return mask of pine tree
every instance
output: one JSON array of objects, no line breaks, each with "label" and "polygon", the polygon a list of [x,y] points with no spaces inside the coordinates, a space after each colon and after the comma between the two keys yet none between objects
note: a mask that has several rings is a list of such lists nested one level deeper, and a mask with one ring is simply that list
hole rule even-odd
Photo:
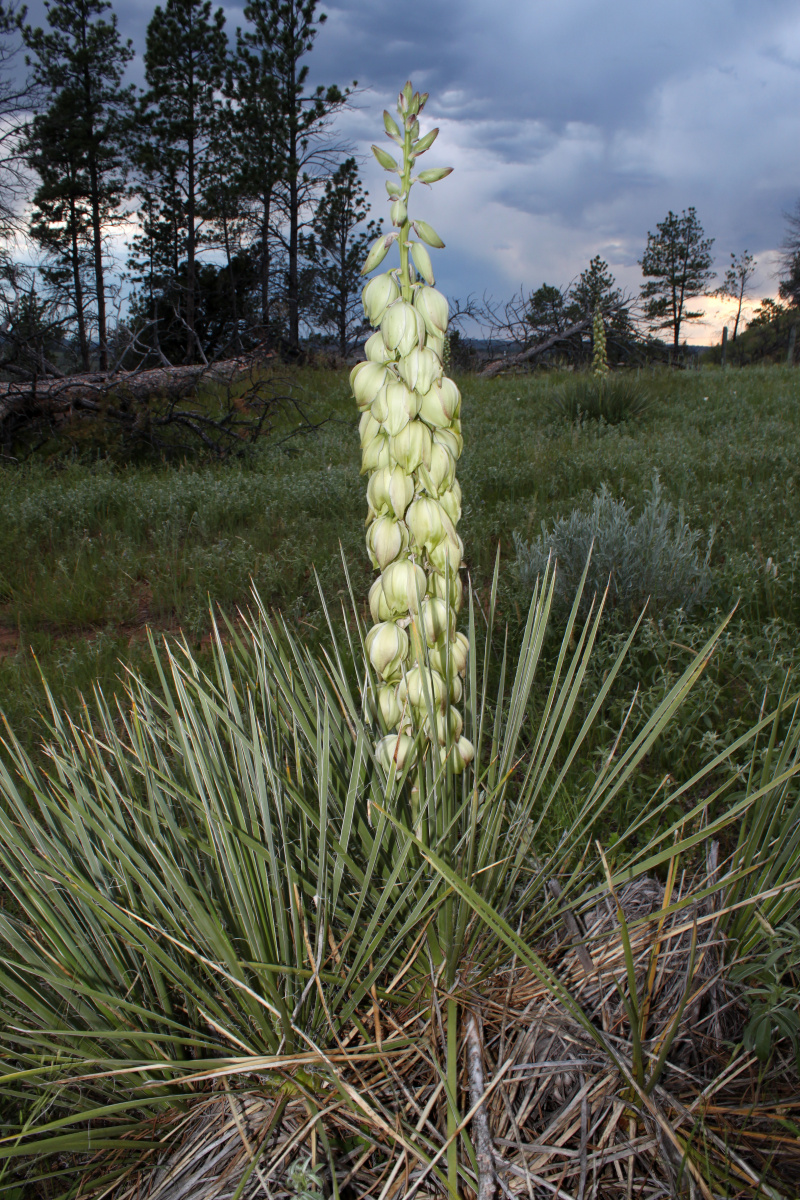
[{"label": "pine tree", "polygon": [[[115,15],[104,17],[111,7],[107,0],[63,0],[58,4],[46,3],[49,31],[24,27],[33,82],[47,95],[47,109],[31,122],[28,133],[28,157],[43,182],[34,199],[38,209],[34,222],[41,245],[51,245],[51,254],[66,243],[68,256],[72,258],[76,290],[75,303],[79,326],[82,320],[82,297],[78,294],[75,267],[75,239],[87,224],[89,229],[100,370],[108,367],[104,239],[109,227],[122,219],[126,166],[124,147],[132,100],[131,90],[122,86],[123,73],[133,54],[130,42],[122,43]],[[61,237],[59,212],[65,205],[70,215]],[[65,191],[58,196],[59,179]]]},{"label": "pine tree", "polygon": [[325,183],[324,190],[316,206],[310,235],[301,239],[301,249],[312,269],[314,285],[314,319],[323,328],[335,331],[340,354],[345,357],[355,340],[370,327],[365,322],[360,298],[363,281],[360,271],[369,245],[380,233],[379,223],[372,221],[364,228],[370,209],[359,175],[355,158],[350,158],[343,162]]},{"label": "pine tree", "polygon": [[691,299],[707,294],[707,285],[713,277],[711,249],[714,239],[706,239],[694,207],[690,207],[679,216],[670,211],[666,219],[657,225],[657,234],[648,233],[646,248],[640,264],[647,281],[641,290],[645,315],[652,328],[672,331],[674,348],[678,347],[682,322],[700,319],[703,311],[689,311],[686,306]]},{"label": "pine tree", "polygon": [[736,341],[744,301],[750,292],[752,278],[757,264],[755,258],[745,249],[739,256],[731,252],[731,263],[726,272],[722,282],[715,294],[723,298],[732,300],[737,303],[737,308],[732,337],[732,342]]},{"label": "pine tree", "polygon": [[152,219],[174,232],[173,245],[181,259],[185,252],[185,278],[180,281],[184,295],[184,320],[186,328],[186,360],[193,361],[197,348],[195,322],[196,263],[200,231],[204,219],[201,184],[204,165],[219,105],[218,92],[224,79],[228,48],[222,8],[211,14],[211,0],[166,0],[165,7],[157,6],[146,33],[145,72],[148,89],[142,105],[142,131],[137,157],[146,179],[144,191],[157,198],[158,213]]},{"label": "pine tree", "polygon": [[273,126],[275,185],[279,188],[282,213],[285,223],[283,238],[287,256],[288,341],[295,351],[299,348],[301,281],[299,267],[300,237],[303,215],[324,168],[328,155],[319,138],[331,116],[343,107],[350,93],[335,86],[308,88],[309,66],[301,61],[311,50],[320,25],[326,20],[324,14],[316,15],[317,0],[250,0],[244,11],[251,27],[244,35],[241,43],[253,55],[263,56],[258,78],[269,88],[265,96]]},{"label": "pine tree", "polygon": [[90,255],[90,220],[85,202],[86,184],[78,153],[58,114],[50,112],[38,118],[36,124],[36,152],[30,151],[29,162],[39,175],[41,181],[34,195],[29,231],[34,242],[39,245],[47,260],[42,275],[52,301],[60,308],[67,298],[74,317],[81,367],[85,371],[90,370],[90,349],[87,329],[86,278]]},{"label": "pine tree", "polygon": [[282,177],[284,165],[278,139],[280,116],[277,87],[272,68],[272,27],[268,13],[261,4],[250,4],[243,11],[252,28],[237,31],[236,51],[229,76],[227,89],[232,102],[226,111],[225,120],[229,133],[229,150],[232,173],[243,214],[253,233],[252,252],[257,260],[260,298],[261,337],[269,341],[277,331],[272,311],[273,257],[273,239],[272,224],[275,217],[276,189]]}]

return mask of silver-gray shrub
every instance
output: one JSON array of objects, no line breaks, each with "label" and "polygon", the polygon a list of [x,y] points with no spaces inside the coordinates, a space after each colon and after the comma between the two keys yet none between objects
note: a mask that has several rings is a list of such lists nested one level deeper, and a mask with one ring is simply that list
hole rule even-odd
[{"label": "silver-gray shrub", "polygon": [[709,564],[714,535],[713,528],[705,536],[691,529],[683,514],[664,498],[657,472],[646,502],[638,518],[623,499],[616,500],[605,483],[594,497],[590,512],[577,510],[551,524],[543,522],[541,535],[529,544],[515,531],[516,573],[522,587],[532,590],[551,555],[557,562],[556,596],[564,603],[571,599],[591,553],[583,604],[586,609],[595,593],[599,595],[609,586],[607,608],[636,615],[649,599],[649,611],[662,612],[679,609],[686,612],[705,597],[712,579]]}]

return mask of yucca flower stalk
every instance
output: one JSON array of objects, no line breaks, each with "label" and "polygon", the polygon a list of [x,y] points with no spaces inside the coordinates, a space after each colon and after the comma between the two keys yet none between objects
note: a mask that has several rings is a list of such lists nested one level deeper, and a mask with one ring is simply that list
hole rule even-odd
[{"label": "yucca flower stalk", "polygon": [[609,367],[607,353],[607,347],[603,317],[601,306],[596,305],[593,316],[593,374],[602,381],[609,374]]},{"label": "yucca flower stalk", "polygon": [[461,494],[455,466],[462,450],[459,389],[443,370],[448,313],[447,299],[436,288],[428,247],[442,248],[444,244],[430,224],[409,218],[409,196],[414,183],[434,184],[451,173],[452,168],[431,168],[412,175],[418,158],[434,143],[438,128],[421,137],[419,118],[428,97],[406,84],[398,99],[398,121],[384,112],[386,134],[403,151],[400,163],[380,147],[372,146],[378,162],[396,178],[386,182],[394,231],[374,241],[361,272],[369,275],[397,242],[400,266],[372,278],[363,289],[364,310],[375,331],[366,343],[366,360],[352,369],[351,384],[361,415],[362,473],[368,474],[367,548],[374,567],[382,572],[370,590],[369,601],[373,624],[365,643],[378,680],[377,703],[388,734],[377,745],[378,758],[387,771],[393,763],[400,771],[417,754],[420,741],[436,749],[442,762],[460,774],[475,752],[462,733],[463,719],[458,709],[469,646],[467,637],[455,629],[464,591],[458,574],[465,549],[456,529],[461,513]]}]

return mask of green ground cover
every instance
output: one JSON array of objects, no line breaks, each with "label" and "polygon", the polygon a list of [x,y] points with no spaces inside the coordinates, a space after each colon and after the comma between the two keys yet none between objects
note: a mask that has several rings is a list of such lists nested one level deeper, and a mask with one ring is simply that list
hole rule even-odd
[{"label": "green ground cover", "polygon": [[[568,423],[553,402],[560,380],[547,375],[490,380],[462,377],[465,449],[459,472],[464,494],[463,535],[468,566],[479,597],[486,594],[499,542],[502,557],[500,611],[515,643],[528,600],[514,573],[513,532],[532,538],[543,522],[589,506],[602,483],[639,512],[658,470],[664,495],[682,509],[693,530],[715,528],[711,586],[700,608],[645,618],[592,750],[601,754],[638,684],[635,713],[648,713],[709,633],[734,606],[739,605],[709,671],[693,691],[682,717],[648,761],[643,797],[667,772],[679,780],[748,726],[758,715],[766,690],[773,699],[795,658],[800,607],[800,408],[800,379],[790,369],[770,368],[641,374],[650,407],[635,421],[614,426]],[[357,422],[346,374],[305,368],[293,380],[315,420],[330,419],[315,432],[265,443],[247,460],[219,464],[127,465],[41,460],[0,472],[0,705],[16,731],[33,744],[42,703],[39,670],[67,704],[97,678],[107,695],[116,689],[122,661],[149,672],[145,627],[183,633],[202,654],[210,627],[209,601],[231,613],[249,600],[251,577],[267,605],[277,609],[310,642],[326,637],[311,562],[329,599],[345,592],[339,544],[349,563],[357,596],[366,597],[371,573],[363,546],[364,482],[359,476]],[[607,620],[592,662],[599,683],[630,624],[618,613]],[[589,752],[583,769],[591,773],[595,761]]]}]

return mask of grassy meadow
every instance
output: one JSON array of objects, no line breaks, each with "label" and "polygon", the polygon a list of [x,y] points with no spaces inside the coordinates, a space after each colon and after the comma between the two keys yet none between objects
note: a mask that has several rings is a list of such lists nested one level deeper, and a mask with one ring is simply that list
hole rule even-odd
[{"label": "grassy meadow", "polygon": [[[558,377],[461,378],[465,450],[458,469],[465,499],[461,527],[468,568],[479,598],[487,595],[498,545],[501,551],[500,613],[513,647],[521,632],[529,597],[516,581],[513,533],[535,538],[542,522],[587,508],[602,483],[639,512],[658,471],[664,495],[704,539],[714,530],[710,590],[690,614],[654,610],[641,625],[622,677],[604,708],[601,727],[611,740],[637,684],[636,714],[649,713],[714,627],[735,607],[720,648],[682,714],[649,759],[639,803],[667,773],[679,781],[755,720],[766,694],[774,699],[795,656],[800,608],[800,377],[787,368],[643,373],[639,381],[650,402],[644,415],[624,425],[568,424],[554,400]],[[329,599],[346,595],[339,546],[346,557],[356,593],[365,600],[372,575],[364,547],[365,481],[359,475],[358,423],[345,372],[303,368],[292,382],[319,429],[287,438],[283,431],[243,461],[168,465],[38,460],[0,472],[0,706],[23,742],[36,744],[43,696],[39,672],[67,707],[97,679],[106,695],[114,694],[124,663],[149,674],[148,629],[184,635],[201,658],[211,629],[210,604],[231,613],[250,602],[251,579],[268,607],[278,610],[311,645],[327,637],[312,564]],[[630,627],[629,615],[608,614],[592,662],[598,685]],[[594,765],[589,753],[583,767],[590,776]]]}]

